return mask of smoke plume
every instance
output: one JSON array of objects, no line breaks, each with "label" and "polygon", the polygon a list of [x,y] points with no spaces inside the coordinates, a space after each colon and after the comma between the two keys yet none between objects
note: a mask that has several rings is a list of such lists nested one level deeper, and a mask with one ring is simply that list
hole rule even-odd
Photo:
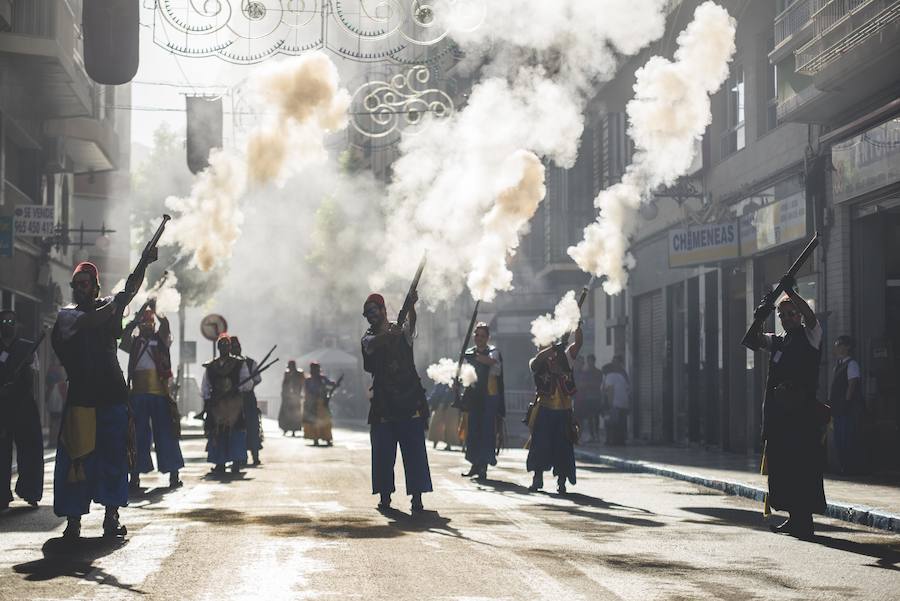
[{"label": "smoke plume", "polygon": [[263,69],[252,84],[258,101],[271,115],[264,124],[251,133],[244,156],[228,149],[211,153],[209,167],[198,175],[187,198],[170,197],[165,203],[176,215],[166,232],[164,243],[178,244],[182,252],[191,256],[191,265],[205,272],[227,260],[240,233],[244,217],[239,203],[247,191],[248,180],[259,186],[273,183],[282,186],[289,177],[310,164],[324,162],[328,157],[323,145],[325,136],[346,126],[350,98],[347,91],[339,88],[337,69],[330,59],[320,51],[278,62]]},{"label": "smoke plume", "polygon": [[630,237],[635,233],[638,223],[637,212],[642,201],[657,187],[674,183],[676,179],[687,172],[694,158],[694,142],[700,139],[711,120],[710,97],[727,78],[729,63],[735,51],[734,37],[736,24],[725,9],[707,1],[696,9],[693,20],[679,36],[673,62],[658,56],[653,57],[636,73],[635,96],[627,105],[629,133],[635,145],[634,157],[620,183],[600,193],[594,202],[600,212],[597,221],[586,228],[583,241],[567,250],[583,271],[608,277],[602,286],[609,295],[620,292],[627,283],[627,270],[634,266],[634,258],[628,252]]},{"label": "smoke plume", "polygon": [[552,344],[566,334],[575,330],[581,317],[581,313],[576,300],[574,291],[568,291],[555,307],[553,315],[547,314],[540,316],[531,323],[531,332],[534,344],[538,347],[544,347]]},{"label": "smoke plume", "polygon": [[[427,376],[435,382],[448,385],[452,385],[457,375],[457,362],[449,358],[441,358],[437,363],[433,364],[426,369]],[[463,387],[471,386],[477,382],[477,374],[473,366],[464,362],[459,371],[460,380]]]},{"label": "smoke plume", "polygon": [[496,0],[484,3],[485,22],[478,28],[450,27],[455,40],[478,65],[482,80],[474,86],[464,109],[442,121],[426,119],[417,134],[404,136],[387,196],[386,264],[375,286],[392,277],[409,278],[409,264],[427,247],[431,261],[423,279],[423,298],[430,303],[454,298],[467,282],[474,298],[487,300],[512,287],[511,276],[506,264],[543,196],[542,172],[528,155],[567,168],[574,164],[584,124],[584,109],[596,83],[614,74],[618,55],[631,55],[664,32],[664,0],[567,0],[550,4],[542,0]]}]

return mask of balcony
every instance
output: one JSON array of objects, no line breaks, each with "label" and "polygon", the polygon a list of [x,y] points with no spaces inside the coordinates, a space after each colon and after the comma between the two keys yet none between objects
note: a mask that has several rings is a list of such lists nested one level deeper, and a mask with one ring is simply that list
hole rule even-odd
[{"label": "balcony", "polygon": [[815,76],[829,65],[881,33],[890,25],[900,20],[900,0],[829,0],[814,13],[812,18],[815,25],[815,36],[795,51],[797,72],[806,75]]},{"label": "balcony", "polygon": [[0,54],[15,58],[15,62],[34,83],[36,110],[44,116],[57,117],[83,117],[92,115],[94,86],[90,81],[84,69],[80,54],[81,37],[79,5],[70,0],[25,0],[17,3],[11,31],[0,34]]},{"label": "balcony", "polygon": [[69,118],[46,120],[43,127],[45,136],[59,140],[58,145],[65,156],[71,158],[71,169],[75,174],[116,170],[119,153],[118,137],[110,122],[86,117],[71,117]]},{"label": "balcony", "polygon": [[813,17],[828,0],[797,0],[791,4],[780,14],[776,18],[774,24],[774,47],[769,56],[770,63],[778,63],[794,49],[808,42],[813,37],[815,30]]}]

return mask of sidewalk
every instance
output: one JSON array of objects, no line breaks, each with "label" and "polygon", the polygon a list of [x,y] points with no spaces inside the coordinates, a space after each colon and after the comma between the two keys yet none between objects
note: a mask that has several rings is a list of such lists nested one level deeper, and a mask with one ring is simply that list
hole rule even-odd
[{"label": "sidewalk", "polygon": [[[727,494],[745,497],[762,502],[767,489],[766,477],[759,473],[759,459],[753,456],[734,454],[713,450],[656,446],[608,447],[595,442],[576,446],[576,458],[583,461],[597,462],[613,466],[625,471],[649,473],[677,479],[720,490]],[[837,478],[827,475],[824,482],[828,517],[900,533],[900,476],[894,474],[876,475],[851,480]]]}]

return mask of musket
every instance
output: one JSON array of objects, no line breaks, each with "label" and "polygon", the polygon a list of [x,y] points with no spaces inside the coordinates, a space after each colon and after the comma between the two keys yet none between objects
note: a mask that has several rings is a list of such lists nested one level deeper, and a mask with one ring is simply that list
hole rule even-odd
[{"label": "musket", "polygon": [[458,360],[456,372],[454,379],[454,389],[455,399],[451,406],[458,408],[461,406],[461,371],[465,358],[465,354],[468,348],[476,321],[481,300],[477,300],[469,324],[463,343]]},{"label": "musket", "polygon": [[142,274],[141,280],[148,265],[152,262],[150,258],[150,254],[157,246],[167,223],[171,219],[171,215],[163,214],[162,221],[152,237],[145,246],[137,265],[126,281],[125,291],[131,298],[136,294],[141,282],[137,280],[136,274]]},{"label": "musket", "polygon": [[[147,300],[142,304],[140,308],[135,314],[132,320],[127,324],[126,328],[131,327],[139,321],[140,317],[151,304],[155,302],[156,296],[148,296]],[[158,282],[153,286],[160,286],[165,283],[169,273],[166,269]]]},{"label": "musket", "polygon": [[402,327],[406,319],[407,315],[413,306],[412,297],[416,291],[423,271],[426,263],[427,256],[427,252],[423,254],[423,255],[404,301],[403,305],[398,315],[396,323],[398,327]]},{"label": "musket", "polygon": [[[266,370],[279,361],[278,357],[267,364],[263,365],[278,345],[276,343],[263,359],[262,361],[257,364],[257,369],[246,378],[242,379],[235,388],[239,391],[241,386],[254,379]],[[204,406],[201,412],[195,415],[194,419],[200,420],[204,420],[207,412],[207,408],[209,401],[213,400],[212,396],[210,399],[204,401]],[[223,395],[218,395],[216,399],[220,398]]]},{"label": "musket", "polygon": [[[579,310],[581,309],[595,280],[596,276],[592,275],[586,285],[581,290],[577,303]],[[561,337],[559,344],[564,350],[567,347],[571,332],[567,332]]]},{"label": "musket", "polygon": [[[775,303],[784,290],[780,280],[775,288],[767,294],[754,312],[754,320],[742,339],[741,344],[752,350],[757,350],[755,342],[759,329],[775,308]],[[819,235],[817,231],[813,237],[782,278],[794,278],[819,244]]]},{"label": "musket", "polygon": [[334,393],[340,386],[344,378],[344,374],[341,374],[337,381],[332,385],[325,395],[325,400],[326,406],[329,402]]},{"label": "musket", "polygon": [[2,384],[1,389],[13,384],[21,371],[24,367],[33,357],[45,338],[46,333],[42,330],[37,340],[33,343],[28,353],[24,355],[22,359],[11,373],[9,381]]}]

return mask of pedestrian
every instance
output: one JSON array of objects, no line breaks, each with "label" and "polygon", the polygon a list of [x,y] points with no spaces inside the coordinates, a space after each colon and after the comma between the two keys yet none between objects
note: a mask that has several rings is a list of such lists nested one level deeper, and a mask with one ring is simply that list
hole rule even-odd
[{"label": "pedestrian", "polygon": [[43,458],[43,435],[41,421],[33,390],[35,374],[37,370],[37,360],[34,354],[34,343],[18,336],[18,318],[13,310],[0,311],[0,477],[6,490],[6,495],[0,498],[0,511],[6,509],[13,500],[11,485],[12,452],[15,445],[18,473],[15,489],[16,495],[35,508],[42,497],[44,469]]},{"label": "pedestrian", "polygon": [[583,342],[583,335],[580,323],[575,331],[575,340],[570,344],[559,343],[542,348],[529,363],[536,387],[536,399],[527,416],[531,435],[527,445],[529,450],[526,463],[527,471],[533,472],[533,480],[529,490],[534,492],[543,488],[543,472],[551,469],[557,480],[557,489],[560,494],[566,494],[566,480],[575,485],[576,477],[574,446],[578,437],[578,426],[574,419],[573,400],[576,390],[573,366]]},{"label": "pedestrian", "polygon": [[[74,269],[71,282],[74,303],[60,309],[51,337],[53,348],[68,375],[69,383],[54,472],[54,511],[57,516],[68,518],[63,537],[69,541],[78,540],[81,532],[81,516],[88,513],[92,501],[105,506],[103,533],[105,537],[124,537],[128,529],[120,522],[118,509],[127,505],[129,464],[134,456],[134,442],[129,435],[128,388],[117,357],[117,340],[122,334],[123,313],[144,281],[144,261],[129,277],[124,291],[112,296],[100,298],[99,270],[91,262],[81,262]],[[155,246],[144,255],[151,262],[157,259]]]},{"label": "pedestrian", "polygon": [[461,413],[459,409],[453,405],[455,398],[454,392],[450,385],[442,383],[436,383],[427,399],[431,414],[428,432],[428,440],[433,443],[435,449],[440,441],[445,444],[445,450],[452,450],[453,446],[463,446],[463,442],[460,436],[460,425]]},{"label": "pedestrian", "polygon": [[578,395],[574,400],[576,420],[579,424],[586,424],[590,442],[598,441],[600,430],[599,426],[602,409],[603,392],[603,372],[596,365],[596,355],[589,354],[586,362],[579,357],[577,363],[580,369],[576,371],[578,382]]},{"label": "pedestrian", "polygon": [[328,446],[333,446],[332,429],[332,419],[328,403],[330,395],[330,389],[336,388],[336,383],[322,373],[320,364],[314,360],[310,365],[310,375],[305,379],[304,386],[303,413],[303,423],[304,439],[314,440],[314,446],[319,446],[320,439]]},{"label": "pedestrian", "polygon": [[[755,350],[766,349],[770,354],[762,418],[762,439],[765,445],[765,463],[768,474],[768,505],[777,510],[788,512],[790,518],[772,530],[805,539],[813,537],[813,513],[824,513],[826,505],[823,486],[823,413],[816,398],[822,329],[813,311],[794,289],[795,281],[787,275],[780,282],[786,294],[777,304],[778,317],[785,331],[783,335],[761,333],[762,319],[747,335]],[[769,307],[761,307],[756,311],[770,311]]]},{"label": "pedestrian", "polygon": [[490,344],[490,329],[487,323],[479,322],[473,330],[474,346],[465,351],[464,360],[475,369],[477,381],[465,390],[462,400],[463,410],[468,416],[465,457],[472,467],[463,476],[473,476],[477,479],[485,479],[489,465],[496,465],[497,459],[498,436],[502,433],[505,414],[505,404],[502,357],[496,346]]},{"label": "pedestrian", "polygon": [[835,364],[830,388],[829,401],[832,410],[835,448],[840,472],[844,474],[851,474],[859,471],[862,467],[860,448],[861,444],[859,433],[864,412],[864,405],[861,388],[861,376],[859,364],[852,356],[854,342],[849,335],[840,335],[834,343]]},{"label": "pedestrian", "polygon": [[425,432],[427,428],[428,408],[424,391],[414,363],[413,350],[417,316],[415,306],[418,296],[414,290],[409,298],[411,305],[405,322],[399,325],[388,320],[383,295],[371,294],[364,303],[363,314],[370,326],[361,341],[364,369],[373,376],[373,392],[368,419],[372,452],[372,474],[373,494],[380,494],[379,510],[390,509],[391,494],[395,491],[394,468],[398,444],[402,455],[407,494],[411,496],[411,506],[414,513],[423,511],[422,493],[433,491],[425,443]]},{"label": "pedestrian", "polygon": [[[262,448],[263,439],[262,418],[254,388],[261,383],[261,377],[258,371],[258,365],[255,360],[242,354],[242,346],[237,336],[231,336],[231,352],[239,360],[244,362],[250,379],[246,384],[246,389],[241,391],[243,403],[244,420],[246,427],[246,445],[252,459],[251,465],[256,466],[261,465],[259,453]],[[245,454],[242,464],[247,466],[247,459]]]},{"label": "pedestrian", "polygon": [[49,419],[48,428],[49,432],[48,437],[49,444],[55,447],[57,441],[59,437],[62,421],[62,416],[68,389],[68,378],[63,367],[53,353],[50,353],[51,357],[45,377],[46,403]]},{"label": "pedestrian", "polygon": [[625,366],[624,358],[620,355],[615,355],[610,363],[604,366],[604,385],[603,385],[605,404],[609,409],[609,417],[607,421],[607,445],[614,446],[621,446],[626,444],[627,434],[627,419],[630,411],[631,391],[630,381]]},{"label": "pedestrian", "polygon": [[244,404],[242,392],[250,389],[252,379],[244,361],[232,355],[230,334],[224,333],[217,338],[217,348],[219,356],[204,365],[205,371],[201,388],[206,416],[205,431],[207,438],[207,460],[214,465],[212,472],[218,475],[224,474],[227,463],[231,462],[231,472],[236,475],[240,473],[240,467],[246,460],[247,449],[246,442],[246,425],[244,419]]},{"label": "pedestrian", "polygon": [[279,427],[285,436],[291,431],[292,436],[296,436],[296,432],[302,428],[302,399],[305,376],[303,370],[298,370],[296,360],[290,360],[283,377],[281,398],[282,402],[278,415]]},{"label": "pedestrian", "polygon": [[[123,334],[120,348],[129,354],[128,369],[128,380],[130,387],[130,406],[135,428],[135,464],[132,468],[130,483],[132,489],[140,488],[140,473],[150,473],[154,468],[151,456],[151,444],[155,448],[158,470],[169,475],[169,488],[176,488],[182,485],[178,474],[185,464],[179,442],[180,428],[180,416],[176,405],[171,397],[169,387],[172,376],[170,353],[171,331],[168,319],[159,315],[160,327],[156,329],[155,303],[151,303],[145,310],[127,325]],[[139,329],[137,335],[133,335],[135,328]]]}]

